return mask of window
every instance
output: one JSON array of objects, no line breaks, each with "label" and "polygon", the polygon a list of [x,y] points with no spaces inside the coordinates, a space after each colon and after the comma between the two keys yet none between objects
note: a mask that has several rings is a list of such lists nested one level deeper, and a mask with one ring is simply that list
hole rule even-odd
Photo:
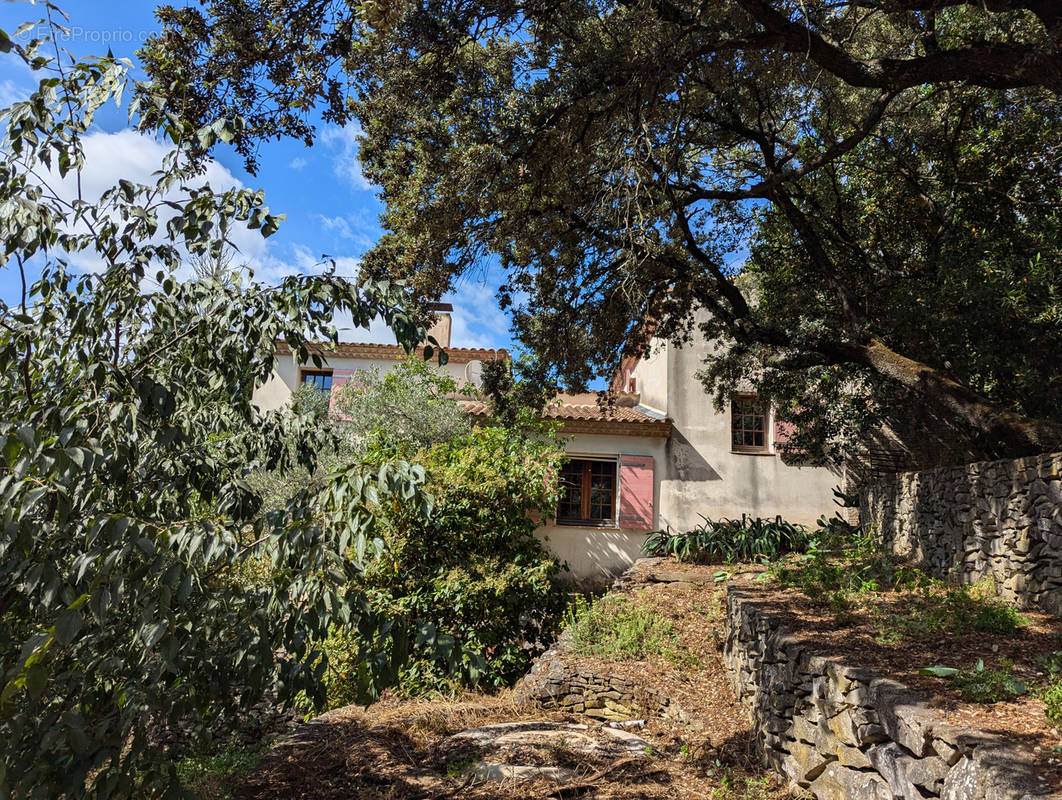
[{"label": "window", "polygon": [[755,395],[735,395],[732,399],[731,417],[732,427],[732,450],[739,452],[769,452],[769,444],[766,408]]},{"label": "window", "polygon": [[332,385],[333,374],[331,370],[302,370],[301,375],[301,383],[312,385],[326,393],[330,392]]},{"label": "window", "polygon": [[615,519],[617,475],[617,462],[612,460],[571,459],[561,468],[561,494],[557,517],[558,522],[572,524],[598,524],[612,523]]}]

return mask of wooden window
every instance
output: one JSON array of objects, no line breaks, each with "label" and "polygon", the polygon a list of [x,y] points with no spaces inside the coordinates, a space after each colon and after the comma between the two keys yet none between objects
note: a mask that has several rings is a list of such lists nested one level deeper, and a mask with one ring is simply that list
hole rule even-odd
[{"label": "wooden window", "polygon": [[600,525],[614,522],[616,505],[617,463],[613,460],[571,459],[562,467],[560,476],[562,493],[557,515],[557,522],[571,524],[587,524]]},{"label": "wooden window", "polygon": [[732,435],[732,450],[738,452],[769,452],[769,443],[766,408],[755,395],[733,395],[731,413]]},{"label": "wooden window", "polygon": [[333,374],[332,370],[312,370],[304,369],[301,371],[300,382],[304,384],[309,384],[314,386],[323,392],[328,393],[332,387]]}]

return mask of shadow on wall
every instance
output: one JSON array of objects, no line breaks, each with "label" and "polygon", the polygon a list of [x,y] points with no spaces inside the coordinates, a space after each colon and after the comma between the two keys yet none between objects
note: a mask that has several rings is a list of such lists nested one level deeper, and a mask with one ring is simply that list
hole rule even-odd
[{"label": "shadow on wall", "polygon": [[594,589],[606,587],[635,561],[643,556],[642,547],[648,532],[607,528],[596,528],[557,526],[536,534],[542,539],[547,550],[561,562],[567,564],[569,572],[561,574],[563,579],[570,582],[580,589]]},{"label": "shadow on wall", "polygon": [[683,481],[696,482],[721,480],[721,476],[704,458],[685,437],[679,430],[673,428],[667,444],[667,453],[668,461],[673,471],[673,477]]}]

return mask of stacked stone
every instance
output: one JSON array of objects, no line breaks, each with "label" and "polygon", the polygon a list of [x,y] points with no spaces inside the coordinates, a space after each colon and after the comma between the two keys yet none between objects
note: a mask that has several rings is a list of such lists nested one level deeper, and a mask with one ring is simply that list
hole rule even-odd
[{"label": "stacked stone", "polygon": [[518,702],[531,702],[546,708],[552,708],[597,719],[611,721],[629,720],[641,716],[657,716],[686,721],[688,716],[673,704],[669,698],[652,689],[640,686],[626,678],[592,670],[572,663],[566,654],[567,638],[563,633],[555,646],[537,659],[531,670],[516,686],[515,693]]},{"label": "stacked stone", "polygon": [[727,635],[724,657],[739,701],[748,707],[762,745],[765,763],[820,800],[880,800],[940,798],[944,800],[985,800],[1059,798],[1034,771],[1032,754],[995,736],[949,724],[900,683],[813,654],[805,644],[793,638],[778,619],[760,608],[749,591],[730,587],[727,596]]},{"label": "stacked stone", "polygon": [[899,474],[865,488],[860,497],[860,522],[873,525],[889,551],[915,562],[941,577],[955,576],[968,584],[991,578],[1001,596],[1019,605],[1038,608],[1062,616],[1062,452],[1020,459],[980,463]]}]

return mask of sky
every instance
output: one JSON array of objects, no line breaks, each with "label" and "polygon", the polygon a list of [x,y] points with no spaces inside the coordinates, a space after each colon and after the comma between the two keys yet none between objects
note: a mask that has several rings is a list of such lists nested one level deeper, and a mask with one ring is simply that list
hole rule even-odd
[{"label": "sky", "polygon": [[[309,148],[294,139],[263,144],[258,174],[252,177],[244,170],[242,159],[228,147],[219,144],[206,176],[214,188],[237,185],[264,190],[271,213],[287,215],[278,232],[267,240],[252,232],[242,232],[234,237],[240,252],[237,258],[250,264],[260,280],[275,281],[288,274],[322,272],[324,256],[335,258],[340,274],[356,275],[358,260],[380,236],[378,217],[382,209],[374,187],[363,177],[357,157],[356,128],[321,125],[316,143]],[[104,54],[110,49],[115,56],[135,59],[135,51],[158,26],[152,15],[155,1],[113,0],[106,2],[60,0],[60,5],[69,16],[69,34],[58,43],[79,57]],[[111,108],[98,116],[94,128],[85,139],[86,167],[82,185],[101,191],[122,178],[148,183],[166,149],[164,145],[127,128],[125,113]],[[503,277],[490,269],[480,280],[464,280],[453,294],[442,299],[454,303],[453,347],[513,347],[507,315],[500,310],[494,294]],[[23,99],[34,89],[39,78],[11,54],[0,54],[0,108]],[[40,19],[46,13],[40,4],[7,0],[0,4],[0,27],[11,36],[22,23]],[[368,330],[351,328],[342,320],[337,320],[344,340],[393,343],[394,338],[381,323]],[[19,279],[10,268],[0,268],[0,298],[11,304],[19,294]],[[32,32],[23,35],[22,42],[36,34]],[[81,263],[81,268],[92,269],[91,263]]]}]

